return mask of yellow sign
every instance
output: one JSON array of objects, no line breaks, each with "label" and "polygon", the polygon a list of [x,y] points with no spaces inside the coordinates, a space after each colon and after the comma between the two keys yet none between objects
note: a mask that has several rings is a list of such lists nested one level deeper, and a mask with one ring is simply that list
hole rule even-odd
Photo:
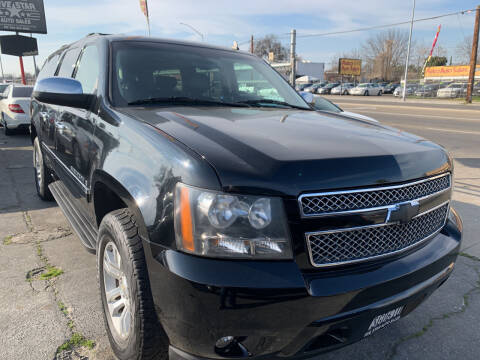
[{"label": "yellow sign", "polygon": [[275,57],[274,52],[269,52],[268,57],[269,61],[272,62],[273,62]]},{"label": "yellow sign", "polygon": [[[469,76],[470,66],[468,65],[461,65],[457,66],[439,66],[427,67],[425,71],[425,78],[443,78],[467,77]],[[476,66],[476,72],[475,76],[480,76],[480,66]]]},{"label": "yellow sign", "polygon": [[357,76],[361,75],[361,60],[359,59],[352,59],[340,58],[339,61],[339,69],[338,73],[341,75],[346,75]]}]

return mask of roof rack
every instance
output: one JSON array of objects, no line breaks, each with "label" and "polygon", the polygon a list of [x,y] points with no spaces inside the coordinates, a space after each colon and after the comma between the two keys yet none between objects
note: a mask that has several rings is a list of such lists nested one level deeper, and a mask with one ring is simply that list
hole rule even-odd
[{"label": "roof rack", "polygon": [[97,36],[95,35],[102,36],[107,36],[112,34],[100,33],[90,33],[86,35],[88,36],[86,37],[93,36]]}]

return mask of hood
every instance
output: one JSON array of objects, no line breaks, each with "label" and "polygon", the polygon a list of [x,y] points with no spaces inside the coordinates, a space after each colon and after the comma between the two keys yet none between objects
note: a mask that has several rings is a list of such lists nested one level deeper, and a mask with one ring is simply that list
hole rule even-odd
[{"label": "hood", "polygon": [[151,107],[147,108],[125,108],[121,111],[149,123],[180,141],[205,158],[215,169],[225,191],[229,191],[296,196],[303,192],[345,188],[406,181],[442,172],[450,168],[449,158],[442,148],[421,138],[377,124],[340,115],[298,110],[214,107]]}]

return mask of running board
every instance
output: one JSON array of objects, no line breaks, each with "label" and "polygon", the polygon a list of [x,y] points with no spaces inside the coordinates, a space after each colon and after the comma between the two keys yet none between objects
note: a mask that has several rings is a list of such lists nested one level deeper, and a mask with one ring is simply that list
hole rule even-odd
[{"label": "running board", "polygon": [[96,250],[96,244],[98,231],[91,224],[85,216],[77,209],[73,206],[69,192],[61,181],[55,181],[48,186],[57,203],[62,210],[65,216],[87,250],[94,253]]}]

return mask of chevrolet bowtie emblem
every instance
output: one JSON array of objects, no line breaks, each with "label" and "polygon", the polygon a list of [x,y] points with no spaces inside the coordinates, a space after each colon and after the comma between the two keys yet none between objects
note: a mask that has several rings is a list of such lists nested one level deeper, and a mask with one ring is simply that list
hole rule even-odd
[{"label": "chevrolet bowtie emblem", "polygon": [[398,204],[397,204],[389,208],[386,220],[387,223],[395,223],[406,224],[416,216],[418,215],[419,211],[419,205],[420,205],[418,201],[410,201]]}]

